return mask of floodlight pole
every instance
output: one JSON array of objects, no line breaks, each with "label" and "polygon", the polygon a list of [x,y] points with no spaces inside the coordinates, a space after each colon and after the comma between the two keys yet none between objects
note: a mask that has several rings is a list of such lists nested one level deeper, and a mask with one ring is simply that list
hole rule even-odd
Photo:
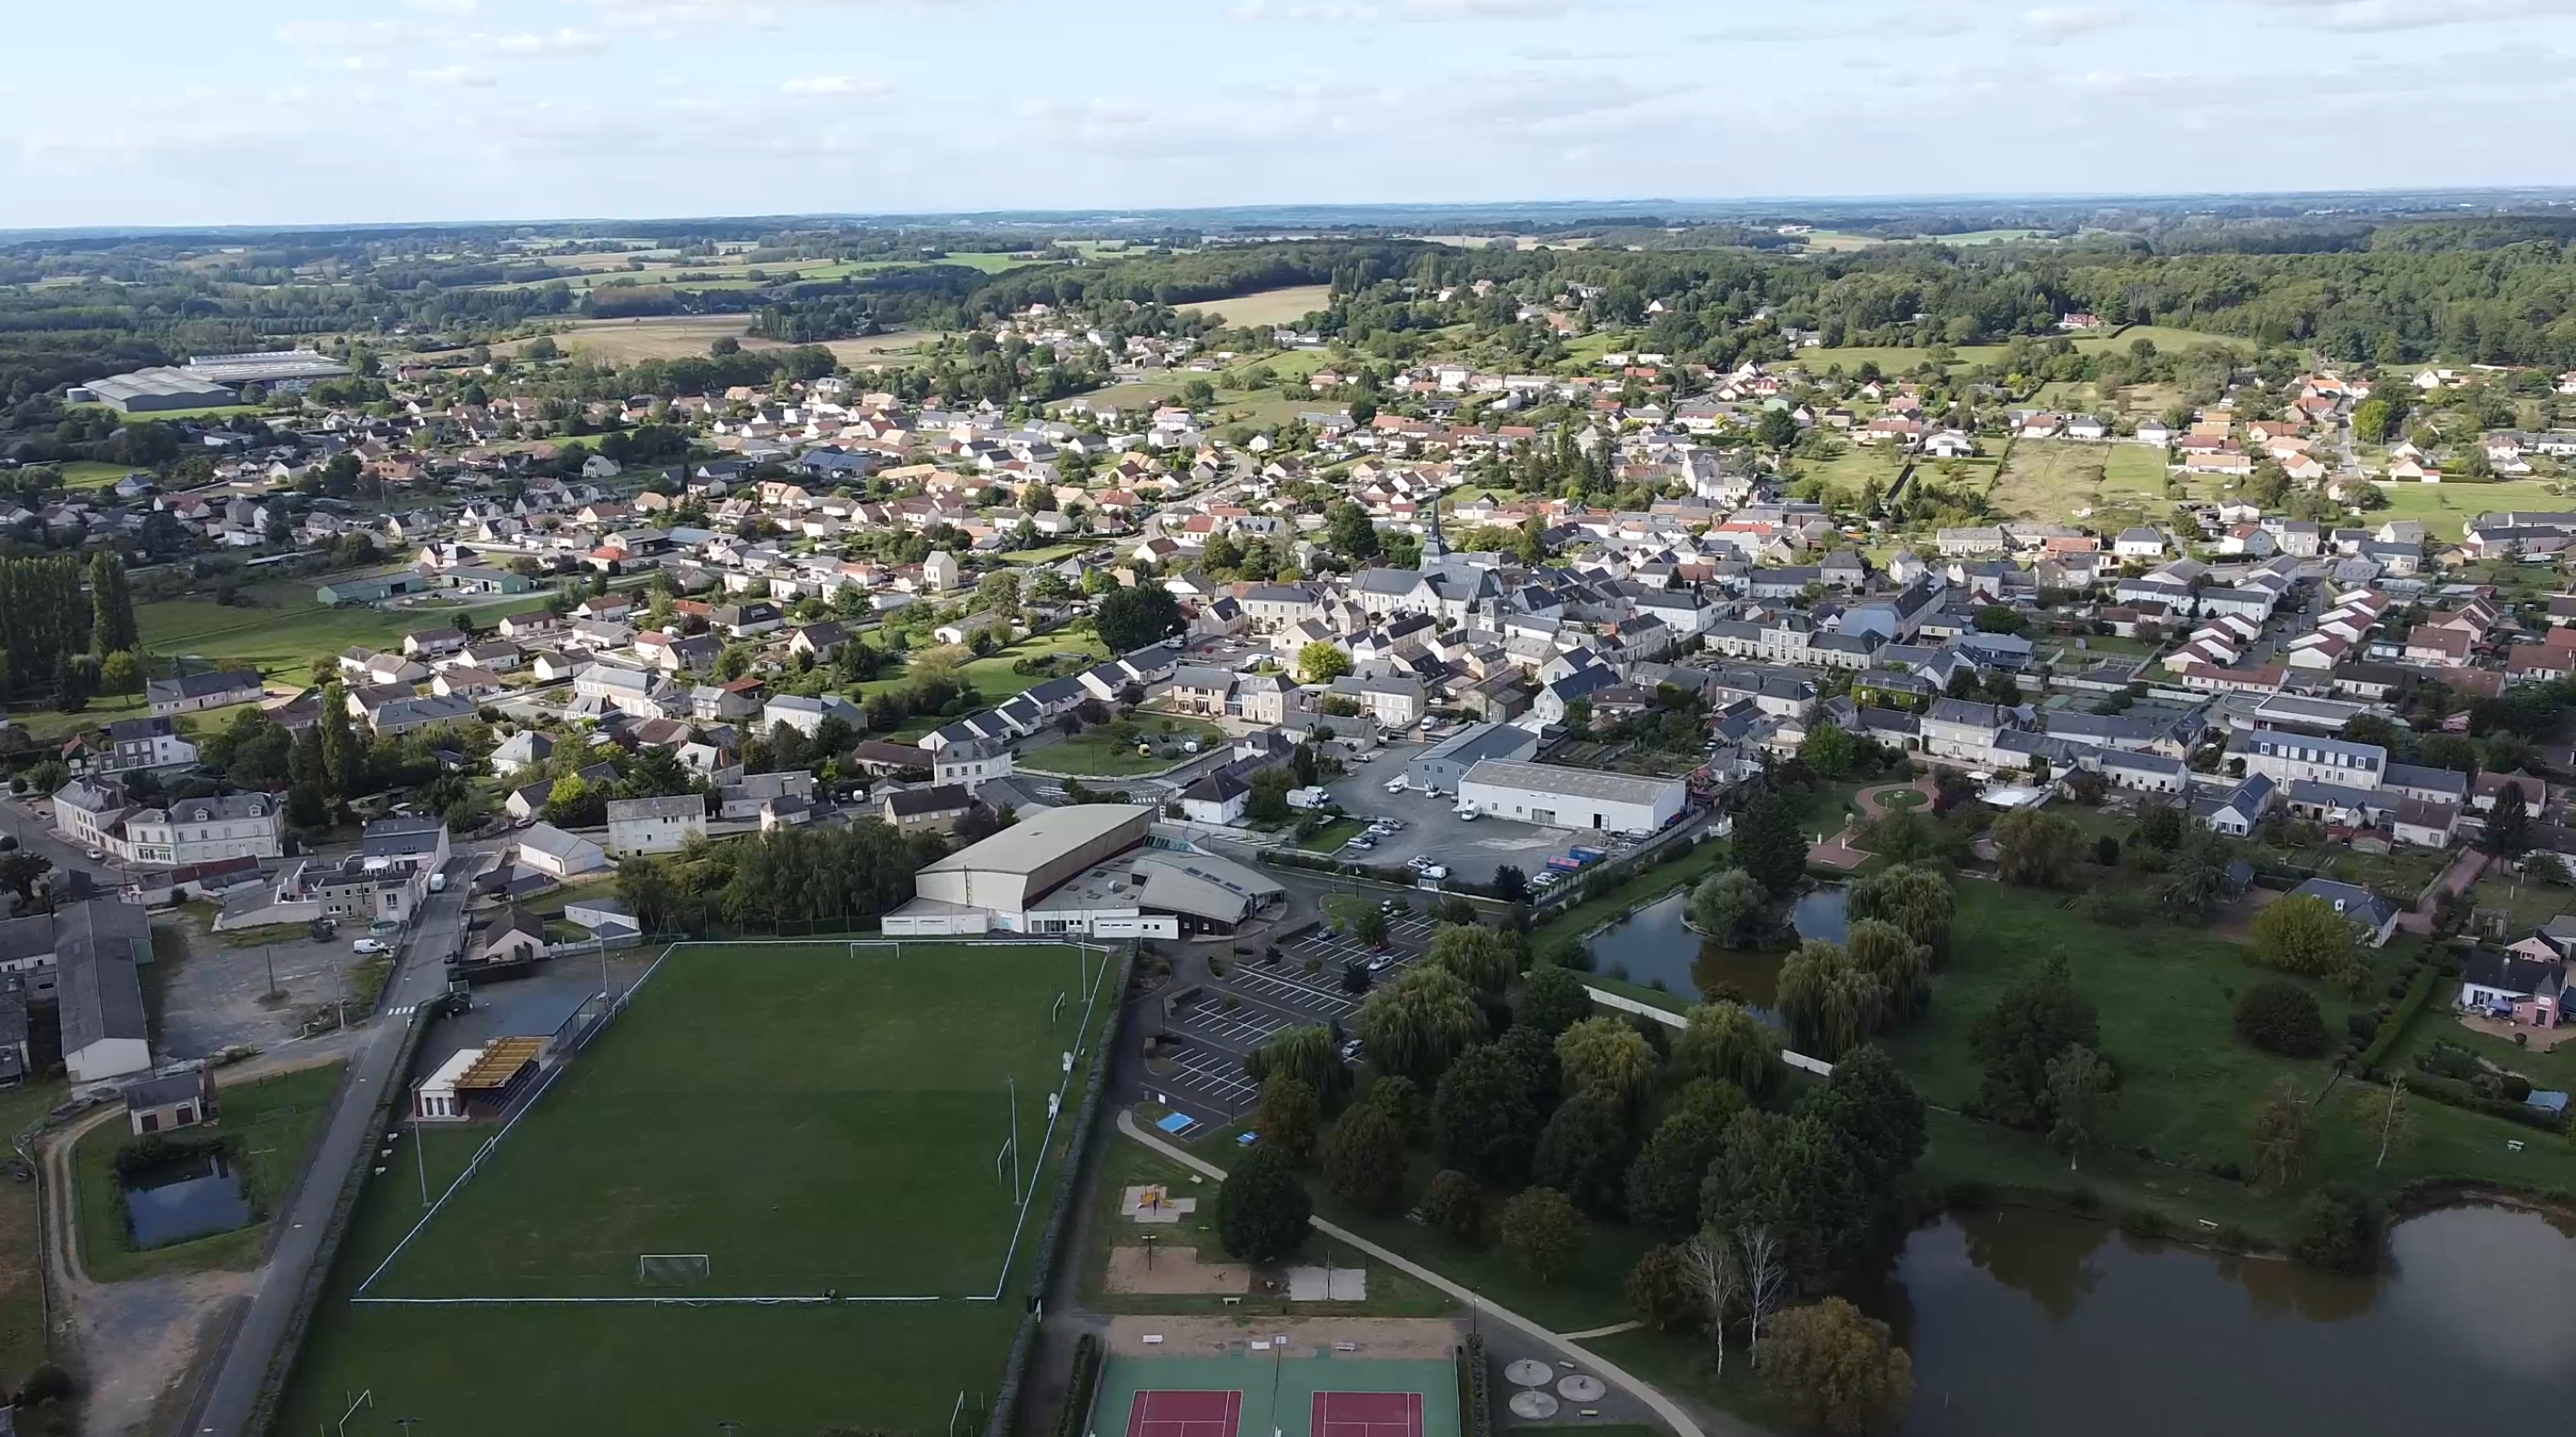
[{"label": "floodlight pole", "polygon": [[415,1110],[412,1119],[412,1134],[415,1142],[414,1159],[419,1178],[422,1207],[425,1211],[429,1205],[426,1175],[426,1156],[416,1101]]}]

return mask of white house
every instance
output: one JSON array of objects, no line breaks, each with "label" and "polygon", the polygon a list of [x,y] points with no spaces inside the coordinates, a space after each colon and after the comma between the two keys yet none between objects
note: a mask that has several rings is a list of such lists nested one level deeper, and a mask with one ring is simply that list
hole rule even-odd
[{"label": "white house", "polygon": [[620,855],[677,851],[690,836],[705,836],[707,824],[704,799],[695,793],[662,797],[612,800],[607,804],[608,828],[607,853]]}]

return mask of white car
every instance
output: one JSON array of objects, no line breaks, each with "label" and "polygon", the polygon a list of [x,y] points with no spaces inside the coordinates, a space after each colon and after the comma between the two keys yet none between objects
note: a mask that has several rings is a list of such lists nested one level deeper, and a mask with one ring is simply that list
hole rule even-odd
[{"label": "white car", "polygon": [[1473,822],[1478,816],[1478,810],[1472,807],[1462,807],[1456,810],[1455,817],[1462,822]]},{"label": "white car", "polygon": [[385,943],[375,938],[361,937],[353,943],[353,952],[362,955],[372,955],[383,954],[390,951]]},{"label": "white car", "polygon": [[1390,794],[1400,794],[1407,790],[1407,781],[1403,778],[1399,777],[1388,782],[1385,786],[1385,791]]}]

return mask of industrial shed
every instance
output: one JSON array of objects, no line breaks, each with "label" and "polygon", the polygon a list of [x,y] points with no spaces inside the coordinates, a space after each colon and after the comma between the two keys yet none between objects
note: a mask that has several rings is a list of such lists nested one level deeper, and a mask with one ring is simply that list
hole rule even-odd
[{"label": "industrial shed", "polygon": [[1687,800],[1687,786],[1682,780],[1653,778],[1532,763],[1488,760],[1478,763],[1461,782],[1458,793],[1461,807],[1472,807],[1480,813],[1550,827],[1642,834],[1655,832],[1681,812]]}]

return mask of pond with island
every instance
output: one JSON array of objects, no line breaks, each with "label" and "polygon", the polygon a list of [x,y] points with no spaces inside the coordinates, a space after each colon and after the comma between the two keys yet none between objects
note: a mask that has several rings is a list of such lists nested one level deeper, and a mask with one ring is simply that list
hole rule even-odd
[{"label": "pond with island", "polygon": [[[1622,980],[1655,987],[1689,999],[1733,994],[1767,1017],[1776,998],[1778,973],[1786,951],[1738,951],[1707,941],[1685,924],[1690,892],[1685,888],[1646,906],[1589,941],[1596,970]],[[1790,922],[1797,938],[1841,942],[1847,937],[1846,889],[1836,886],[1812,888],[1800,894],[1791,907]]]}]

